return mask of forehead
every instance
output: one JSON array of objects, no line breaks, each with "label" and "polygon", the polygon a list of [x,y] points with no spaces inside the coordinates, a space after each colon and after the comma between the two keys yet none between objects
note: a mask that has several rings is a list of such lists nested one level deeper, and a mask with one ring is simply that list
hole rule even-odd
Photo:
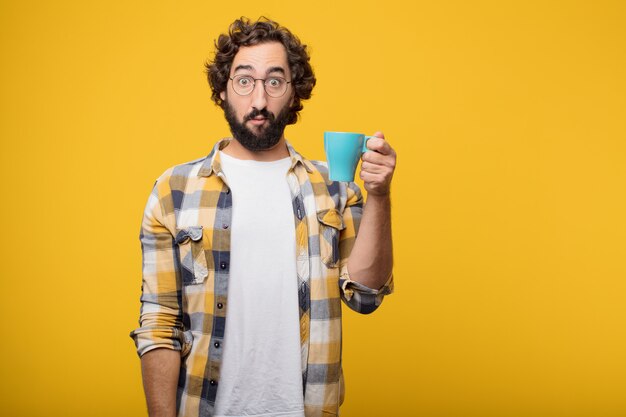
[{"label": "forehead", "polygon": [[236,72],[238,67],[250,67],[252,72],[264,74],[271,68],[282,68],[287,75],[289,72],[289,67],[287,59],[287,54],[284,46],[278,42],[269,42],[251,46],[241,47],[235,56],[233,62],[231,72]]}]

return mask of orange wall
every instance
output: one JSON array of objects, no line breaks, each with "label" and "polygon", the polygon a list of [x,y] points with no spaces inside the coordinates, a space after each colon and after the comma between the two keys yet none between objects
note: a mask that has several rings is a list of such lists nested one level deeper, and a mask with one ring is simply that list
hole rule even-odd
[{"label": "orange wall", "polygon": [[396,291],[372,317],[345,312],[344,362],[348,392],[342,416],[506,417],[521,416],[626,416],[626,76],[626,3],[622,1],[388,1],[242,2],[95,2],[0,2],[0,165],[3,193],[0,215],[4,234],[0,267],[1,371],[0,409],[9,416],[136,416],[145,414],[138,361],[128,332],[137,325],[141,256],[138,238],[142,210],[155,178],[169,166],[205,155],[216,140],[229,134],[221,112],[211,102],[202,67],[218,34],[236,17],[267,15],[290,27],[310,46],[318,83],[298,125],[287,129],[287,138],[309,158],[323,159],[323,130],[384,131],[399,155],[393,194]]}]

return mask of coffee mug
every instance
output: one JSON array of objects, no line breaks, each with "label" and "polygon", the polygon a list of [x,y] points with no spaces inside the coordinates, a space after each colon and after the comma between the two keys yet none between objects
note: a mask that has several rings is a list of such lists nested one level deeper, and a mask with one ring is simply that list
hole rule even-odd
[{"label": "coffee mug", "polygon": [[329,168],[329,177],[331,181],[354,181],[355,171],[362,154],[368,150],[366,144],[369,139],[373,137],[358,133],[344,132],[324,132],[324,146]]}]

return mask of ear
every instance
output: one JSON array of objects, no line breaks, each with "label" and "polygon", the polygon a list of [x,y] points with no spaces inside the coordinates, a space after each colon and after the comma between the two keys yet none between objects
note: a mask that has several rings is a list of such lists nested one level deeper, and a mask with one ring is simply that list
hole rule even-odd
[{"label": "ear", "polygon": [[226,99],[226,95],[225,91],[221,91],[223,92],[220,92],[220,97],[222,101],[225,101]]}]

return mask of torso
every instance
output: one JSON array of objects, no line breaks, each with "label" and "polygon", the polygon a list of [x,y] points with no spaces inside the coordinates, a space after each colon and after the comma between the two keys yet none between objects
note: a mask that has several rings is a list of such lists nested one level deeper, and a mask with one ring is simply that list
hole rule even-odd
[{"label": "torso", "polygon": [[290,192],[286,177],[290,164],[290,158],[267,162],[236,159],[221,153],[222,168],[232,193],[233,203],[231,233],[230,274],[228,293],[228,307],[223,348],[223,356],[215,409],[215,416],[266,416],[279,414],[286,417],[299,417],[304,416],[302,378],[300,356],[300,334],[295,244],[294,217]]}]

